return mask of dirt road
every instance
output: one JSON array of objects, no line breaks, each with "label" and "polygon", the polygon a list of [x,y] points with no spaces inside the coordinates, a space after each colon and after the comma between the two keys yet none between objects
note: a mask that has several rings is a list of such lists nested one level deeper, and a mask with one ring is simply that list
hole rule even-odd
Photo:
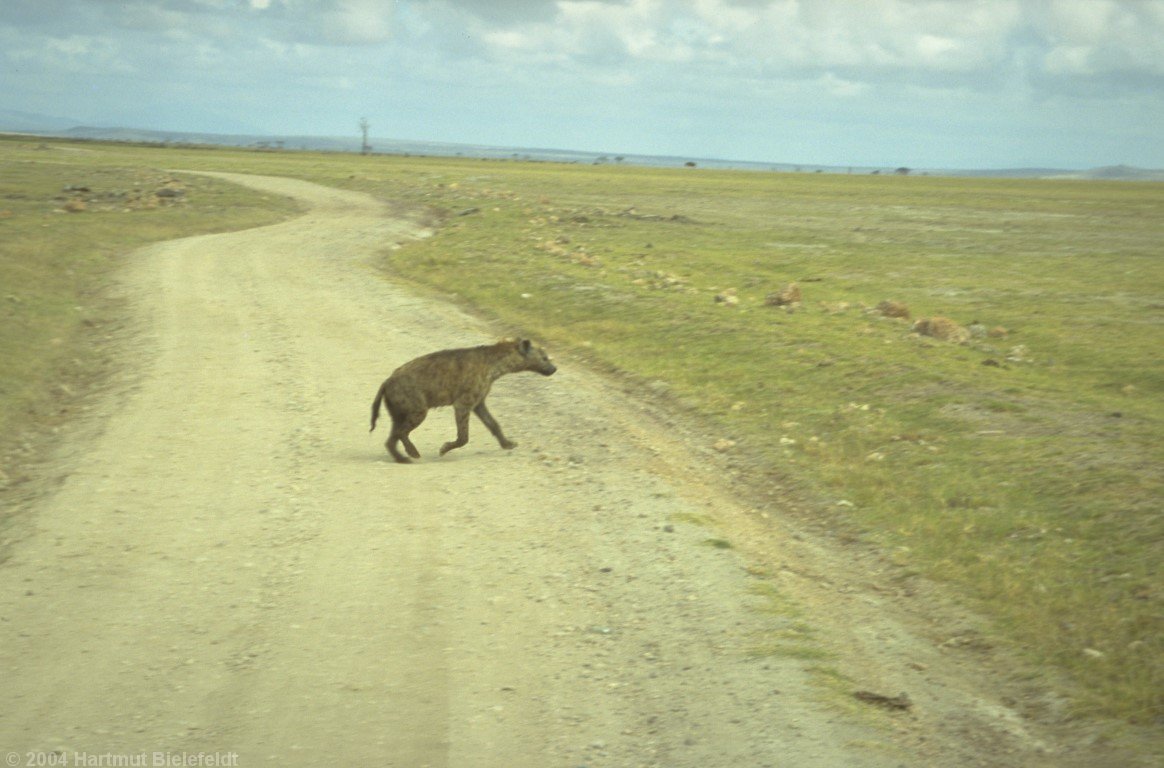
[{"label": "dirt road", "polygon": [[[555,377],[512,376],[496,384],[490,407],[519,449],[503,452],[476,421],[469,446],[438,459],[435,450],[454,433],[451,411],[435,412],[413,438],[426,458],[414,466],[397,466],[383,450],[386,429],[368,435],[369,404],[382,378],[403,360],[437,348],[488,342],[494,336],[457,310],[409,294],[382,279],[369,264],[374,252],[422,233],[368,197],[285,179],[228,177],[269,193],[295,196],[311,207],[306,215],[276,226],[167,243],[135,253],[122,285],[136,315],[122,342],[126,376],[71,428],[53,470],[62,480],[15,511],[0,575],[0,746],[8,765],[115,765],[117,759],[184,759],[186,765],[577,766],[778,766],[1064,765],[1066,756],[1046,742],[947,644],[957,627],[927,635],[896,612],[892,595],[866,586],[878,578],[759,517],[702,476],[689,448],[659,418],[566,360]],[[895,712],[851,698],[857,688],[910,694],[912,710]],[[761,573],[749,552],[777,558]]]}]

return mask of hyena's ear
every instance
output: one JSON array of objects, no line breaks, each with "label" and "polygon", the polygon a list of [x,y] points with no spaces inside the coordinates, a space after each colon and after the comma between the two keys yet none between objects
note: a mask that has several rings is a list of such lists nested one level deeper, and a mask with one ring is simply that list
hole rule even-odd
[{"label": "hyena's ear", "polygon": [[523,356],[528,355],[531,350],[532,344],[529,339],[521,339],[518,344],[518,348],[520,352]]}]

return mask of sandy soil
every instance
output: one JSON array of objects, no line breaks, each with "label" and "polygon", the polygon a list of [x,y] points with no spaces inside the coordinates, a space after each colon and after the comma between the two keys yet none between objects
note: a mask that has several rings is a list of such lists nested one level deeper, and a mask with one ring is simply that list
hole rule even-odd
[{"label": "sandy soil", "polygon": [[[266,193],[294,196],[311,207],[307,215],[277,226],[166,243],[135,253],[121,285],[135,314],[119,345],[126,371],[70,428],[39,492],[13,502],[0,573],[0,747],[9,765],[73,765],[157,753],[192,764],[446,766],[1102,766],[1103,747],[1064,739],[1054,727],[1054,700],[1025,690],[976,636],[973,618],[916,585],[906,587],[876,558],[843,551],[747,504],[720,480],[716,455],[662,414],[566,359],[554,377],[512,375],[495,385],[490,408],[519,448],[503,452],[476,420],[468,446],[439,459],[435,451],[453,433],[452,412],[436,411],[413,437],[425,459],[411,467],[393,464],[383,450],[386,429],[367,434],[370,403],[381,380],[398,364],[424,351],[489,342],[495,335],[465,314],[386,282],[370,264],[382,248],[426,234],[369,197],[286,179],[227,176]],[[908,695],[913,707],[898,712],[852,698],[855,690]]]}]

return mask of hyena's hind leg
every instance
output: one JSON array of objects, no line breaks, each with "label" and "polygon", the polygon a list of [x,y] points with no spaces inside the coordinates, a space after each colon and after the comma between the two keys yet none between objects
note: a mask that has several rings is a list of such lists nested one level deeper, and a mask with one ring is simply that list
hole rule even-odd
[{"label": "hyena's hind leg", "polygon": [[410,459],[400,454],[397,448],[397,442],[402,443],[409,456],[415,459],[419,459],[421,455],[409,438],[409,434],[425,420],[426,413],[422,411],[418,414],[400,414],[392,413],[392,427],[388,438],[385,444],[388,451],[398,463],[411,463]]}]

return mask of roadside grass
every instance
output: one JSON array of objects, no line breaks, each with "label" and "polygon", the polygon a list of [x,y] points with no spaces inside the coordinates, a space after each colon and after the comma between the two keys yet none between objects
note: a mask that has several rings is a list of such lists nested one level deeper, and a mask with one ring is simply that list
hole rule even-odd
[{"label": "roadside grass", "polygon": [[768,574],[762,574],[761,579],[752,584],[749,591],[758,601],[757,611],[773,622],[773,626],[756,639],[748,648],[747,655],[759,659],[771,657],[818,661],[835,658],[833,654],[821,645],[815,635],[816,629],[804,619],[804,609],[797,602],[783,594]]},{"label": "roadside grass", "polygon": [[[904,569],[948,583],[974,600],[1037,666],[1074,678],[1076,711],[1153,725],[1164,720],[1164,610],[1159,567],[1164,558],[1164,492],[1162,323],[1164,319],[1164,184],[761,173],[412,158],[95,146],[105,163],[281,174],[366,192],[420,211],[440,224],[434,236],[384,253],[383,265],[391,274],[452,296],[510,327],[647,385],[731,444],[727,454],[761,496],[780,501],[788,488],[817,502],[801,514],[882,548]],[[871,311],[883,299],[905,302],[915,318],[936,315],[1008,329],[1005,338],[975,338],[962,346],[912,334],[909,324]],[[803,290],[803,304],[793,312],[765,305],[765,297],[795,280]]]},{"label": "roadside grass", "polygon": [[[900,565],[954,585],[977,600],[1036,663],[1067,672],[1079,683],[1076,709],[1150,724],[1164,716],[1161,603],[1164,377],[1160,353],[1164,315],[1164,186],[1096,182],[766,174],[385,158],[370,162],[344,185],[444,209],[446,220],[435,236],[384,256],[387,270],[456,296],[496,318],[664,390],[737,444],[731,450],[755,483],[790,484],[818,497],[817,518],[885,548]],[[883,299],[905,302],[915,317],[939,315],[1007,330],[1004,338],[976,338],[961,346],[911,334],[909,324],[871,311]],[[765,297],[795,280],[804,292],[803,306],[792,312],[764,305]]]},{"label": "roadside grass", "polygon": [[[81,395],[108,372],[107,334],[117,323],[118,311],[108,292],[111,275],[136,247],[181,236],[246,228],[279,220],[295,209],[284,200],[264,199],[231,185],[201,177],[170,174],[149,162],[165,158],[157,153],[128,157],[92,148],[0,136],[0,446],[0,488],[21,483],[25,466],[39,452],[44,437],[66,420]],[[153,194],[165,186],[177,191],[172,198]]]}]

